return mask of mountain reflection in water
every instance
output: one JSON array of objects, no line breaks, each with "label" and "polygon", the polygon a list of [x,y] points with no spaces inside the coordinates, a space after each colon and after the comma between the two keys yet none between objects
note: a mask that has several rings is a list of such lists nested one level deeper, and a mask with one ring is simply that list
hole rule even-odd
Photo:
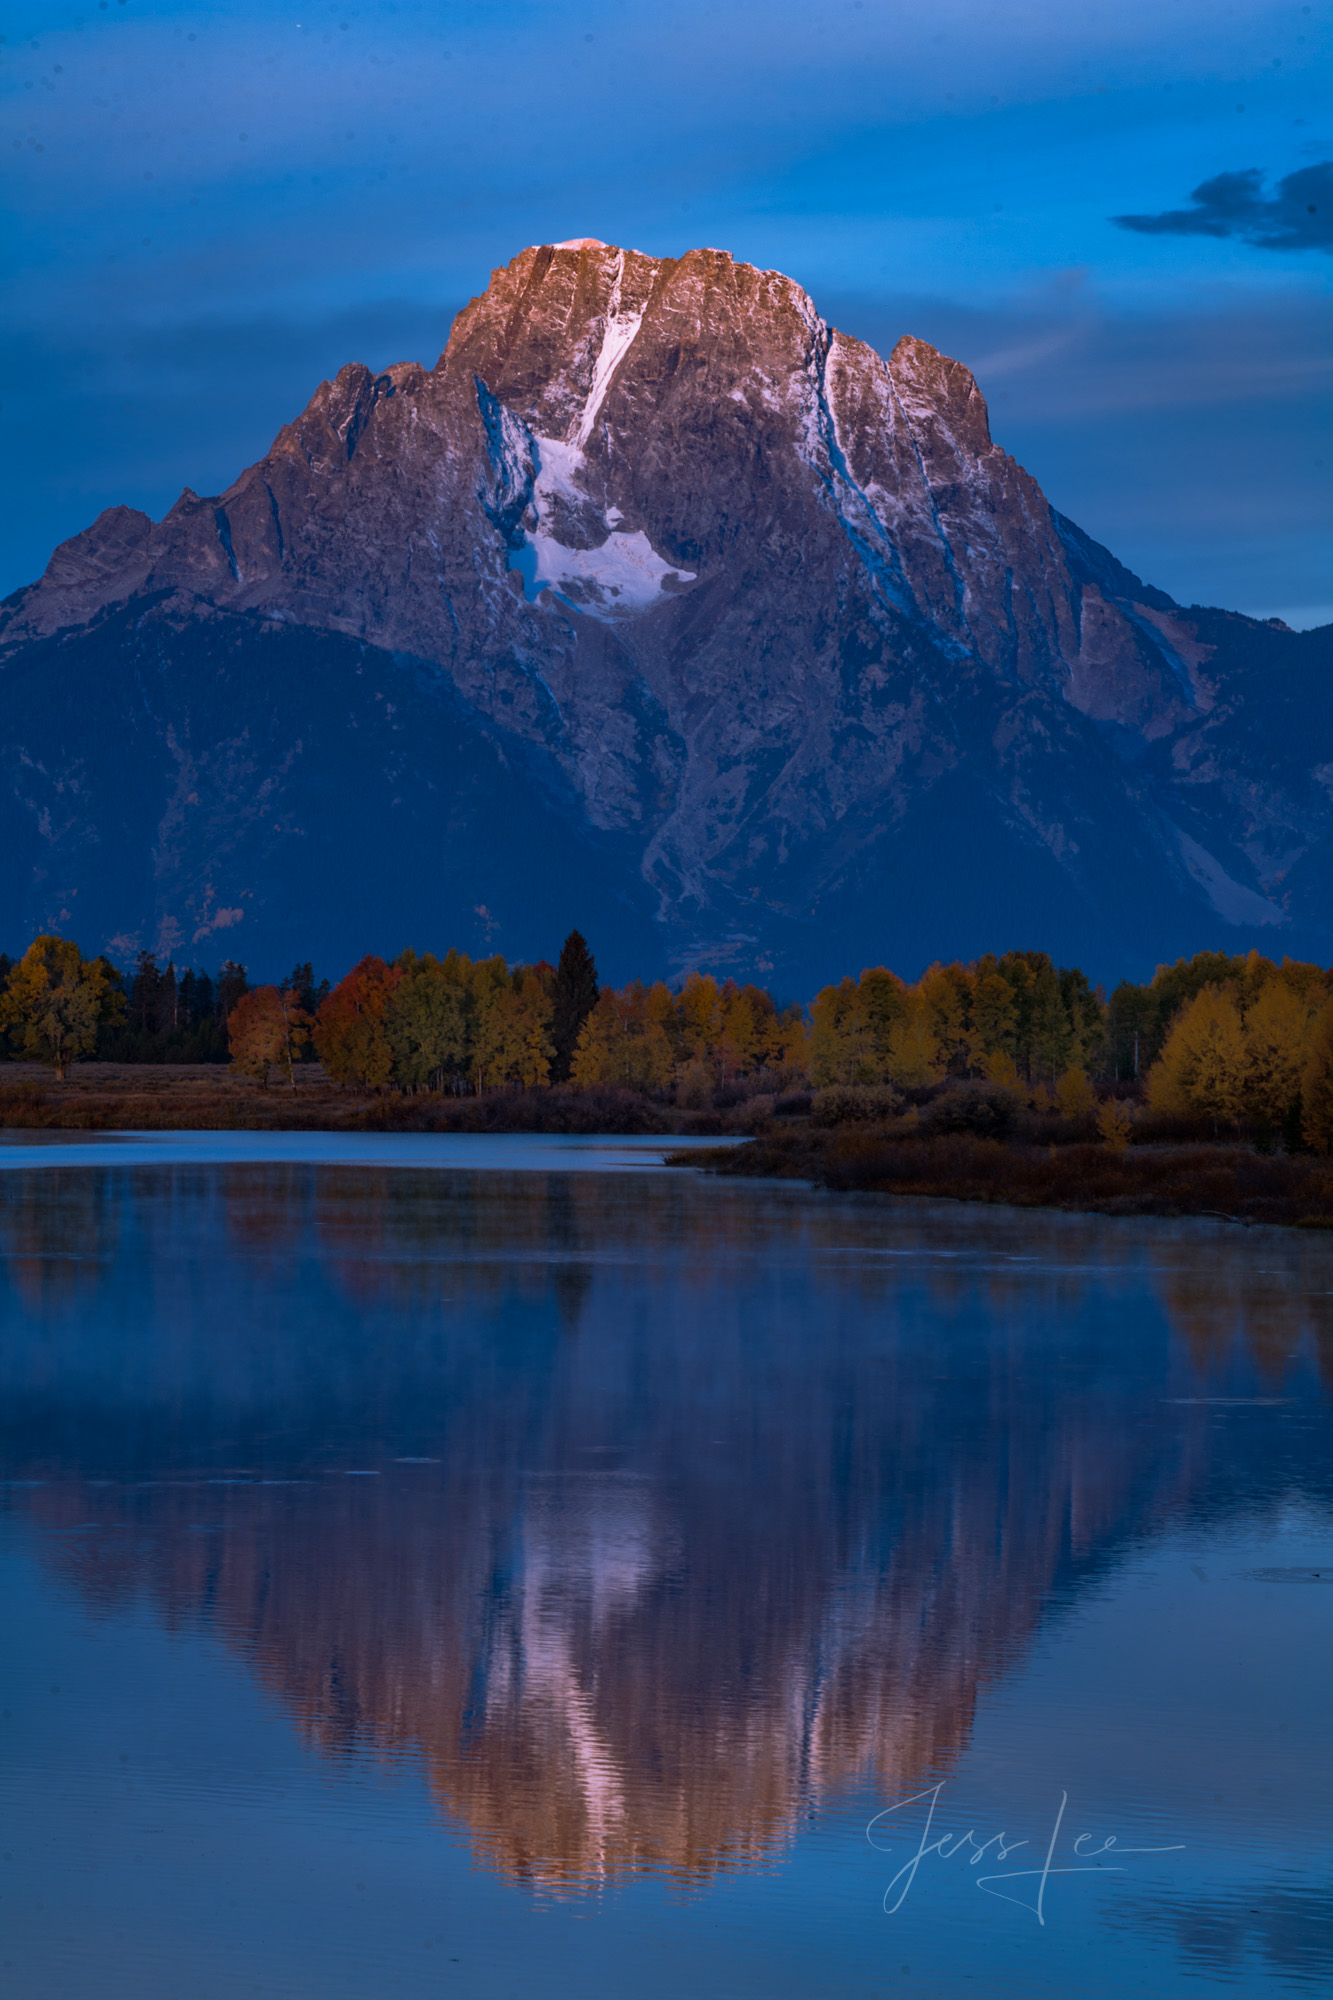
[{"label": "mountain reflection in water", "polygon": [[[4,1470],[12,1507],[45,1530],[46,1560],[94,1606],[113,1614],[146,1592],[172,1627],[203,1622],[226,1638],[328,1757],[366,1749],[422,1759],[439,1806],[498,1871],[569,1892],[650,1867],[688,1883],[783,1850],[812,1804],[867,1782],[894,1798],[946,1772],[967,1741],[978,1697],[1082,1583],[1171,1519],[1274,1506],[1293,1491],[1327,1498],[1326,1429],[1272,1430],[1292,1385],[1333,1374],[1333,1257],[1318,1238],[882,1205],[680,1178],[164,1167],[12,1175],[0,1219],[7,1326],[2,1368]],[[1218,1423],[1225,1407],[1250,1409],[1251,1423]]]}]

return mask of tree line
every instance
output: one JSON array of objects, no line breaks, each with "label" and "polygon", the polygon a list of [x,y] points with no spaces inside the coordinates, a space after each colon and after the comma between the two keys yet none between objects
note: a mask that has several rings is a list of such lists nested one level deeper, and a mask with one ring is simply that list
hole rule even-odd
[{"label": "tree line", "polygon": [[228,960],[216,975],[166,966],[144,953],[127,979],[104,956],[86,960],[71,941],[39,937],[18,962],[0,956],[0,1031],[7,1055],[48,1063],[62,1076],[74,1060],[225,1061],[264,1084],[274,1072],[294,1087],[299,1063],[318,1060],[335,1084],[371,1091],[479,1092],[516,1087],[615,1085],[701,1107],[728,1091],[888,1085],[907,1092],[978,1079],[1006,1090],[1048,1091],[1065,1108],[1093,1102],[1093,1086],[1138,1086],[1158,1120],[1194,1119],[1333,1148],[1333,973],[1313,964],[1207,952],[1159,968],[1150,982],[1120,982],[1108,998],[1077,968],[1058,967],[1043,951],[1015,951],[931,967],[913,983],[880,966],[822,989],[808,1006],[780,1004],[767,989],[694,971],[681,980],[602,987],[586,939],[571,932],[556,965],[405,951],[391,961],[368,955],[332,987],[302,963],[280,984],[251,986],[244,967]]}]

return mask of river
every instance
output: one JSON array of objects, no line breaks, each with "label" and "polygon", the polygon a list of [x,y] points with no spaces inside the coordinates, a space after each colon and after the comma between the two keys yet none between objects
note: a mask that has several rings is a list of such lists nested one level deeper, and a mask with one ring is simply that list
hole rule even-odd
[{"label": "river", "polygon": [[1319,1234],[842,1197],[661,1167],[661,1141],[189,1134],[0,1143],[1,1966],[21,2000],[362,2000],[521,1995],[758,2000],[983,1995],[992,2000],[1315,1992],[1332,1976],[1333,1246]]}]

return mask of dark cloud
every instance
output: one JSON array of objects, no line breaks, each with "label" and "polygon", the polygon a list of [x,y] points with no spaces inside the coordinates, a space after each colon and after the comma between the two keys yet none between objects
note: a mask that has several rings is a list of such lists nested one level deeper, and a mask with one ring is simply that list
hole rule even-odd
[{"label": "dark cloud", "polygon": [[1263,194],[1263,172],[1254,168],[1222,173],[1199,185],[1191,194],[1192,208],[1167,211],[1154,215],[1122,215],[1111,218],[1121,227],[1146,234],[1195,235],[1240,239],[1262,250],[1333,250],[1333,161],[1324,161],[1284,176],[1271,198]]}]

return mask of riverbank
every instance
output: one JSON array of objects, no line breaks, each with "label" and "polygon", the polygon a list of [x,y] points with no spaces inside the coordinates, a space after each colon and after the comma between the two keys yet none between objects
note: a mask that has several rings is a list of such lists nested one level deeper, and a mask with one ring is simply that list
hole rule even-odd
[{"label": "riverbank", "polygon": [[821,1123],[802,1101],[801,1115],[773,1118],[771,1097],[707,1110],[674,1106],[616,1086],[496,1091],[477,1096],[347,1091],[331,1082],[317,1063],[299,1066],[295,1089],[276,1082],[266,1087],[223,1066],[80,1064],[60,1083],[38,1066],[13,1063],[0,1067],[0,1128],[74,1132],[265,1131],[276,1132],[550,1134],[742,1139],[742,1144],[682,1155],[680,1163],[729,1175],[802,1180],[829,1189],[1126,1215],[1212,1215],[1239,1222],[1333,1229],[1333,1162],[1307,1154],[1261,1153],[1251,1145],[1151,1140],[1119,1148],[1080,1139],[1060,1119],[1024,1114],[1017,1129],[998,1137],[972,1131],[913,1132],[900,1121]]},{"label": "riverbank", "polygon": [[480,1132],[721,1136],[754,1128],[743,1111],[698,1111],[661,1104],[637,1092],[606,1086],[509,1090],[459,1097],[433,1093],[361,1092],[332,1084],[318,1064],[299,1065],[294,1088],[275,1082],[266,1087],[221,1065],[162,1065],[78,1064],[62,1082],[37,1065],[11,1063],[0,1066],[0,1128],[99,1131],[271,1130],[278,1131]]},{"label": "riverbank", "polygon": [[834,1191],[857,1191],[1123,1215],[1209,1215],[1240,1223],[1266,1223],[1318,1229],[1333,1228],[1333,1161],[1306,1155],[1262,1154],[1244,1145],[1150,1144],[1120,1148],[1091,1143],[1038,1146],[959,1133],[921,1137],[835,1127],[802,1126],[771,1128],[740,1146],[681,1156],[678,1163],[729,1175],[805,1180]]}]

